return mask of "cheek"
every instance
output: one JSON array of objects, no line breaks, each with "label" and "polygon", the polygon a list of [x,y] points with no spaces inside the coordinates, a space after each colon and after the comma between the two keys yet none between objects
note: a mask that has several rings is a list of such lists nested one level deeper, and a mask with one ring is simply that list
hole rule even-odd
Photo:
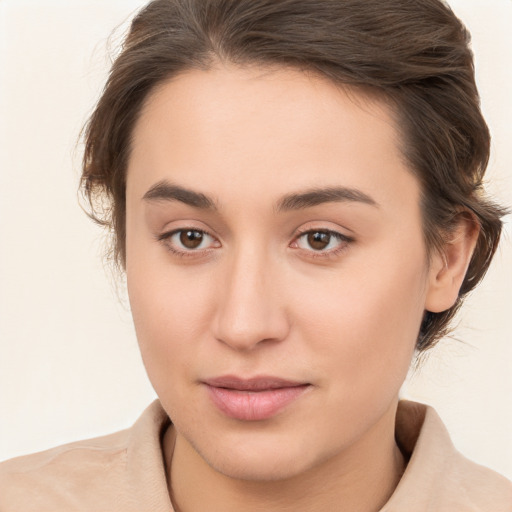
[{"label": "cheek", "polygon": [[148,375],[159,395],[172,383],[171,387],[180,385],[184,373],[194,365],[204,337],[204,332],[210,324],[213,304],[211,287],[207,286],[200,277],[191,279],[179,272],[172,272],[168,264],[163,267],[154,263],[150,264],[127,264],[127,280],[131,309],[141,353]]},{"label": "cheek", "polygon": [[414,255],[410,250],[408,257],[397,259],[395,251],[379,250],[377,258],[361,258],[357,265],[347,265],[347,269],[326,277],[321,284],[312,289],[316,290],[307,301],[301,296],[302,319],[301,330],[306,333],[309,343],[315,346],[318,354],[324,354],[322,363],[331,369],[330,373],[350,387],[360,390],[367,389],[399,388],[407,373],[414,350],[424,308],[425,294],[425,268],[422,264],[423,258],[421,251]]},{"label": "cheek", "polygon": [[189,385],[197,370],[197,362],[201,360],[205,327],[209,324],[208,315],[210,300],[206,289],[198,289],[195,282],[193,287],[189,280],[184,282],[177,276],[169,275],[169,270],[153,266],[151,270],[127,272],[128,289],[133,318],[141,354],[150,382],[169,415],[175,421],[193,415],[196,405],[190,399]]}]

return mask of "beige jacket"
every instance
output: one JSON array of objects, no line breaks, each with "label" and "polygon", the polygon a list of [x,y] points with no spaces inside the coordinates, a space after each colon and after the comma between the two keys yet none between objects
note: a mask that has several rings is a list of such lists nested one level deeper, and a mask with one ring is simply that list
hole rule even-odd
[{"label": "beige jacket", "polygon": [[[107,436],[66,445],[43,452],[10,460],[0,464],[0,512],[173,512],[167,488],[164,464],[160,440],[170,422],[159,402],[155,401],[144,412],[132,428]],[[381,512],[512,512],[512,483],[494,472],[468,460],[456,451],[441,420],[432,408],[412,402],[401,401],[398,409],[396,435],[400,447],[410,458],[407,468],[396,490]]]}]

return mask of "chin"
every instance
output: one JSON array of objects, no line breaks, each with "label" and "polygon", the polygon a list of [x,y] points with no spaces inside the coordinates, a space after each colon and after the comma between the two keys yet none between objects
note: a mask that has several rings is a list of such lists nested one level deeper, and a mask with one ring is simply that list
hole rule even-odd
[{"label": "chin", "polygon": [[212,469],[229,478],[247,481],[260,482],[281,481],[290,479],[304,472],[308,467],[302,467],[297,463],[297,459],[293,460],[286,459],[275,453],[266,457],[259,456],[257,457],[239,457],[235,454],[227,458],[219,458],[212,460],[205,459]]},{"label": "chin", "polygon": [[236,436],[227,436],[224,440],[220,439],[214,444],[215,450],[211,450],[211,445],[203,446],[192,445],[201,458],[215,471],[227,477],[239,480],[259,482],[270,481],[280,481],[290,479],[323,462],[313,457],[308,456],[306,443],[294,441],[293,436],[288,436],[284,439],[263,439],[256,435],[249,438],[236,439]]}]

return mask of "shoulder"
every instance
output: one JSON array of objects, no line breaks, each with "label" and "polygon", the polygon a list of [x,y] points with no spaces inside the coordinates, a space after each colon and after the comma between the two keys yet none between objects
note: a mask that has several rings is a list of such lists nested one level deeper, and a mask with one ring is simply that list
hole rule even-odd
[{"label": "shoulder", "polygon": [[432,512],[512,512],[512,482],[488,468],[472,462],[456,450],[444,425],[434,409],[425,405],[401,400],[398,411],[396,425],[396,438],[403,452],[408,456],[409,460],[406,470],[395,492],[382,512],[394,512],[410,510]]},{"label": "shoulder", "polygon": [[64,445],[42,452],[9,460],[0,464],[0,512],[43,512],[107,510],[111,512],[121,511],[163,510],[155,500],[164,500],[165,511],[169,509],[165,500],[168,496],[166,488],[165,471],[160,441],[162,433],[169,424],[169,420],[158,402],[153,402],[131,428],[109,435]]},{"label": "shoulder", "polygon": [[87,499],[87,491],[92,489],[97,492],[108,483],[109,487],[120,484],[119,479],[122,479],[122,468],[126,463],[127,441],[127,430],[106,436],[61,446],[42,452],[13,459],[0,464],[0,510],[40,510],[48,510],[52,507],[72,506],[75,500],[82,502]]},{"label": "shoulder", "polygon": [[475,463],[456,451],[447,462],[443,477],[444,482],[439,495],[440,502],[444,501],[448,504],[461,502],[466,504],[468,512],[512,512],[512,483],[503,476],[488,468]]}]

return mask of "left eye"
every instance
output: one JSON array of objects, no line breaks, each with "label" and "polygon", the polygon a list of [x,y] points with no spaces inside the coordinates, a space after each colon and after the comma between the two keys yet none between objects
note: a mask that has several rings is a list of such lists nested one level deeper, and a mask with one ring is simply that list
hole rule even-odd
[{"label": "left eye", "polygon": [[297,246],[302,249],[311,250],[318,252],[324,251],[325,252],[337,248],[345,242],[349,240],[341,234],[331,231],[317,230],[313,230],[302,234],[302,235],[297,238]]}]

